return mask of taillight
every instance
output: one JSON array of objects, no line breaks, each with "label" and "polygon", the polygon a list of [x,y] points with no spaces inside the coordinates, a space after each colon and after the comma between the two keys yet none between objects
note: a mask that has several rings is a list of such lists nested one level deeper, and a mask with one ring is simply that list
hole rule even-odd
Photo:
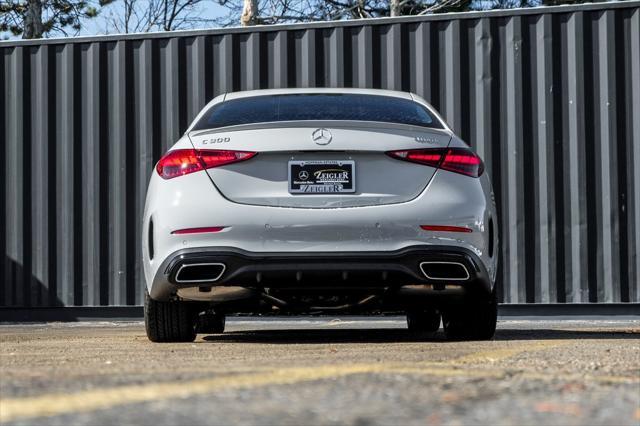
[{"label": "taillight", "polygon": [[393,151],[386,152],[390,156],[402,160],[427,165],[432,167],[454,172],[473,177],[480,177],[484,171],[484,165],[481,159],[471,150],[464,148],[432,148],[430,149],[420,149]]},{"label": "taillight", "polygon": [[470,150],[463,148],[450,148],[439,168],[446,170],[462,174],[473,177],[480,177],[484,171],[484,165],[480,157]]},{"label": "taillight", "polygon": [[250,159],[258,153],[253,152],[222,150],[206,150],[184,149],[178,149],[169,152],[158,161],[156,168],[158,173],[163,179],[168,179],[207,169]]},{"label": "taillight", "polygon": [[436,168],[438,168],[447,149],[425,149],[411,150],[393,151],[387,152],[388,155],[395,158],[411,162],[427,165]]}]

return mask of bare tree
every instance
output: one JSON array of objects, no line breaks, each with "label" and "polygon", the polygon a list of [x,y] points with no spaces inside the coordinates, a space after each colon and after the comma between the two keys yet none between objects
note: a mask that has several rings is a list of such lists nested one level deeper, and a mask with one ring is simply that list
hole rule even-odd
[{"label": "bare tree", "polygon": [[[433,13],[454,10],[459,10],[469,6],[472,0],[308,0],[217,0],[219,4],[227,8],[229,13],[225,16],[216,20],[217,24],[223,26],[235,25],[239,15],[241,25],[269,24],[289,22],[301,22],[335,20],[368,18],[409,15],[416,15],[422,13]],[[507,0],[494,0],[498,1],[509,1]]]},{"label": "bare tree", "polygon": [[96,3],[91,0],[0,0],[0,33],[9,33],[15,36],[21,36],[26,39],[39,38],[53,34],[67,35],[71,32],[77,34],[81,29],[84,19],[95,18],[98,14],[100,8],[107,4],[112,0],[100,0]]},{"label": "bare tree", "polygon": [[399,0],[390,0],[390,8],[389,6],[390,12],[390,16],[394,17],[397,16],[401,16],[401,1]]},{"label": "bare tree", "polygon": [[236,25],[239,16],[242,26],[261,24],[273,24],[291,22],[303,22],[350,19],[368,18],[389,15],[389,6],[386,0],[215,0],[221,5],[228,9],[228,14],[215,20],[216,25],[229,26]]},{"label": "bare tree", "polygon": [[105,20],[105,32],[110,33],[114,32],[121,33],[147,32],[154,31],[168,31],[193,28],[200,24],[213,22],[209,19],[202,18],[199,13],[203,0],[117,0],[109,11]]},{"label": "bare tree", "polygon": [[240,24],[243,26],[248,26],[257,24],[258,2],[257,0],[243,0],[243,10],[240,19]]},{"label": "bare tree", "polygon": [[393,16],[417,15],[474,10],[537,6],[541,5],[585,2],[587,0],[214,0],[228,9],[228,14],[216,20],[217,25],[228,26],[236,25],[240,16],[241,25],[271,24],[278,23],[371,18]]},{"label": "bare tree", "polygon": [[129,33],[140,32],[147,32],[152,30],[159,14],[156,8],[147,7],[138,0],[122,0],[121,4],[122,10],[119,10],[120,5],[114,5],[119,8],[115,10],[112,9],[108,11],[106,19],[106,25],[105,32]]},{"label": "bare tree", "polygon": [[44,24],[42,20],[42,4],[40,0],[32,0],[27,3],[26,12],[24,16],[24,27],[23,38],[27,39],[42,38],[44,31]]},{"label": "bare tree", "polygon": [[471,0],[441,0],[436,2],[423,8],[423,10],[416,14],[421,15],[436,13],[453,12],[457,12],[469,10],[472,2]]}]

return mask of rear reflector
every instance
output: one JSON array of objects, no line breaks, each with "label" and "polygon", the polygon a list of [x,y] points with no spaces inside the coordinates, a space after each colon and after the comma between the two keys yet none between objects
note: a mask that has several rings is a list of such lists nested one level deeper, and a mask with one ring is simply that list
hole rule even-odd
[{"label": "rear reflector", "polygon": [[171,232],[171,234],[179,235],[186,234],[208,233],[212,233],[219,232],[226,228],[227,227],[221,226],[218,226],[214,227],[205,227],[191,228],[176,230]]},{"label": "rear reflector", "polygon": [[177,149],[169,152],[158,161],[156,168],[158,173],[163,179],[168,179],[211,168],[247,160],[258,154],[254,152],[222,150],[206,150],[184,149]]},{"label": "rear reflector", "polygon": [[474,232],[470,228],[454,226],[432,225],[419,225],[422,229],[427,231],[446,232],[456,232],[469,233]]},{"label": "rear reflector", "polygon": [[425,165],[473,177],[477,177],[481,176],[484,170],[484,165],[481,159],[472,150],[465,148],[431,148],[429,149],[423,149],[392,151],[387,152],[387,155],[402,160]]}]

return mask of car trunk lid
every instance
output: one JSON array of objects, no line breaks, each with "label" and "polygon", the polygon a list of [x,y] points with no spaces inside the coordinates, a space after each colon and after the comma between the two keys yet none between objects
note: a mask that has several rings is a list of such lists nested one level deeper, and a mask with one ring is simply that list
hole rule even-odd
[{"label": "car trunk lid", "polygon": [[[208,169],[207,173],[220,193],[231,201],[246,204],[282,207],[315,208],[341,208],[406,202],[418,196],[428,184],[436,169],[428,166],[399,161],[386,155],[387,151],[402,149],[443,148],[447,146],[451,138],[447,131],[413,126],[372,123],[316,123],[303,123],[248,125],[210,131],[191,132],[189,136],[195,149],[218,149],[259,152],[249,160]],[[302,170],[314,175],[319,171],[334,177],[344,166],[353,171],[353,186],[348,193],[292,193],[292,184]],[[290,176],[293,169],[295,176]]]}]

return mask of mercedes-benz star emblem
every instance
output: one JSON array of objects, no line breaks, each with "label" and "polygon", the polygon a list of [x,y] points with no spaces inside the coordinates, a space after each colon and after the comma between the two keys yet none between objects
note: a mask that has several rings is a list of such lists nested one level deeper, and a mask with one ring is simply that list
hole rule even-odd
[{"label": "mercedes-benz star emblem", "polygon": [[311,136],[313,141],[317,144],[320,145],[326,145],[330,143],[332,139],[332,135],[330,131],[328,129],[322,128],[318,128],[313,132]]},{"label": "mercedes-benz star emblem", "polygon": [[300,171],[298,175],[299,179],[303,181],[307,181],[309,177],[309,173],[307,171],[303,170],[301,171]]}]

